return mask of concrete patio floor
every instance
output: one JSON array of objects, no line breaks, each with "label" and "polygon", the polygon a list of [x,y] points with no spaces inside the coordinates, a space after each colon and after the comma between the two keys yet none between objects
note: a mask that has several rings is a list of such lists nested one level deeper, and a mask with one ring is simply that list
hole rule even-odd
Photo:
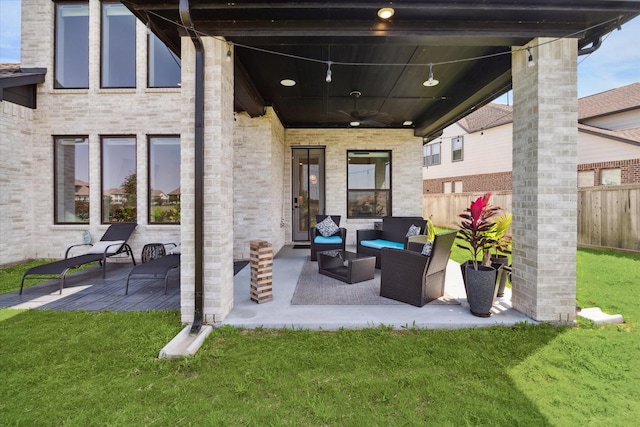
[{"label": "concrete patio floor", "polygon": [[[293,249],[293,245],[287,245],[275,256],[273,266],[273,300],[260,304],[250,300],[250,268],[248,264],[234,276],[234,308],[222,323],[213,326],[228,325],[246,328],[288,328],[318,330],[336,330],[342,328],[363,328],[384,325],[398,329],[415,327],[433,329],[479,327],[495,325],[512,325],[518,322],[537,323],[511,307],[511,293],[509,287],[505,291],[505,295],[494,303],[491,318],[474,317],[469,311],[459,265],[450,260],[447,270],[445,293],[461,301],[461,305],[427,305],[420,308],[408,304],[386,305],[292,305],[291,301],[304,263],[309,254],[309,249]],[[127,274],[131,268],[131,264],[114,263],[108,266],[106,278],[102,279],[99,267],[92,267],[68,277],[61,296],[59,292],[59,279],[54,279],[25,289],[24,295],[20,295],[16,292],[0,295],[0,307],[47,309],[67,311],[78,310],[97,311],[101,310],[124,311],[137,311],[180,308],[179,275],[176,271],[170,274],[168,295],[164,295],[164,279],[153,280],[139,279],[131,280],[129,296],[124,293]],[[347,247],[348,250],[355,251],[355,247]]]},{"label": "concrete patio floor", "polygon": [[[427,305],[421,308],[406,304],[390,305],[291,305],[291,300],[301,271],[306,258],[309,254],[309,249],[293,249],[293,246],[286,246],[274,257],[273,270],[273,300],[260,304],[250,300],[250,266],[246,267],[235,276],[234,285],[234,308],[222,324],[246,328],[288,328],[318,330],[336,330],[342,328],[355,328],[376,327],[380,325],[391,326],[396,329],[411,327],[436,329],[478,327],[497,325],[511,325],[521,322],[538,323],[512,308],[511,303],[511,291],[507,287],[504,297],[498,299],[494,304],[491,317],[483,318],[473,316],[469,310],[459,265],[451,260],[447,268],[445,292],[459,300],[462,305]],[[355,247],[346,249],[355,252]]]}]

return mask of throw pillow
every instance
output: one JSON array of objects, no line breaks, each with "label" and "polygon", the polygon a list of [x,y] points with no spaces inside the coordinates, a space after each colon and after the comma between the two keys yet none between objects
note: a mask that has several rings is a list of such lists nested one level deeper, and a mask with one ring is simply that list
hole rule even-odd
[{"label": "throw pillow", "polygon": [[430,256],[432,252],[433,244],[433,243],[434,242],[430,241],[426,243],[425,244],[421,252],[422,255],[426,256]]},{"label": "throw pillow", "polygon": [[419,235],[421,230],[421,227],[418,227],[414,225],[411,225],[407,233],[406,232],[406,237],[409,237]]},{"label": "throw pillow", "polygon": [[316,229],[319,231],[322,236],[327,237],[331,236],[338,232],[340,229],[335,223],[329,215],[323,221],[316,225]]},{"label": "throw pillow", "polygon": [[94,244],[87,252],[87,254],[104,254],[105,250],[108,248],[107,254],[112,254],[116,252],[120,248],[124,242],[124,240],[119,240],[115,241],[99,241]]},{"label": "throw pillow", "polygon": [[169,252],[170,255],[181,254],[181,244],[178,244],[176,247],[172,248]]}]

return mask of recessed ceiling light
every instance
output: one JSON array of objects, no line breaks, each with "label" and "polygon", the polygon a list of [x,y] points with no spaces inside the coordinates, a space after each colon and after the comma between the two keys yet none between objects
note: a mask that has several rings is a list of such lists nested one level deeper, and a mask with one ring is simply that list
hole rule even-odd
[{"label": "recessed ceiling light", "polygon": [[296,81],[295,81],[291,79],[284,79],[280,81],[280,83],[281,85],[287,87],[291,87],[296,85]]},{"label": "recessed ceiling light", "polygon": [[377,15],[382,19],[386,20],[392,17],[395,13],[394,9],[389,7],[385,7],[378,10]]},{"label": "recessed ceiling light", "polygon": [[356,127],[360,126],[360,122],[356,121],[352,121],[351,123],[350,121],[350,126],[355,127]]},{"label": "recessed ceiling light", "polygon": [[403,126],[410,126],[414,123],[411,120],[407,120],[403,122]]}]

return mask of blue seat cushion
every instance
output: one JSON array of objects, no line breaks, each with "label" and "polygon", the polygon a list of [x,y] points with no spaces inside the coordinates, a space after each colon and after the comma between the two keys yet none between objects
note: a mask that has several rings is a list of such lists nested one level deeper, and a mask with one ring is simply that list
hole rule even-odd
[{"label": "blue seat cushion", "polygon": [[373,240],[363,240],[359,243],[363,246],[375,249],[389,248],[404,249],[404,243],[395,242],[386,240],[378,239]]},{"label": "blue seat cushion", "polygon": [[331,244],[333,245],[342,244],[342,240],[341,236],[332,236],[326,237],[319,235],[321,236],[316,236],[314,239],[314,243],[317,244]]}]

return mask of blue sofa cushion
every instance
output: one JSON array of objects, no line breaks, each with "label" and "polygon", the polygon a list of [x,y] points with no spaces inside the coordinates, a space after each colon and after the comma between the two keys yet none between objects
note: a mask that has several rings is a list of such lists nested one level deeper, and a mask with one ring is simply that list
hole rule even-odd
[{"label": "blue sofa cushion", "polygon": [[317,244],[330,244],[334,245],[341,244],[342,240],[341,236],[337,235],[338,236],[331,236],[327,237],[321,236],[316,236],[314,239],[314,243]]},{"label": "blue sofa cushion", "polygon": [[404,249],[404,243],[396,242],[386,240],[378,239],[373,240],[363,240],[359,243],[363,246],[375,249],[389,248]]}]

